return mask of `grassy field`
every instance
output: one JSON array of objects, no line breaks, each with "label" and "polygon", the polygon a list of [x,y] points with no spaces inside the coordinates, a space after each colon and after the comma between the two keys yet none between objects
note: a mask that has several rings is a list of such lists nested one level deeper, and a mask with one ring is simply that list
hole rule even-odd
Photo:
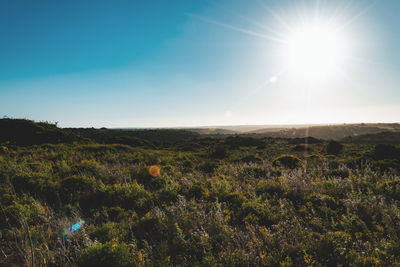
[{"label": "grassy field", "polygon": [[[379,144],[380,135],[339,142],[312,138],[291,138],[239,135],[209,135],[180,130],[142,130],[138,131],[97,129],[61,129],[51,124],[20,120],[2,119],[0,123],[0,265],[57,266],[298,266],[400,266],[400,147],[394,143]],[[82,226],[76,230],[69,228],[80,220]]]}]

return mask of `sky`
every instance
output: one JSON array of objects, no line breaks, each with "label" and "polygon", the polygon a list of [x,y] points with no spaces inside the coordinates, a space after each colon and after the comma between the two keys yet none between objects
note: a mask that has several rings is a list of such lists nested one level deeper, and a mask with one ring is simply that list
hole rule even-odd
[{"label": "sky", "polygon": [[251,0],[247,1],[233,0],[196,1],[172,0],[125,1],[121,0],[98,1],[2,0],[0,4],[0,116],[54,122],[63,127],[183,127],[220,125],[301,124],[369,122],[400,122],[400,116],[400,11],[400,0]]}]

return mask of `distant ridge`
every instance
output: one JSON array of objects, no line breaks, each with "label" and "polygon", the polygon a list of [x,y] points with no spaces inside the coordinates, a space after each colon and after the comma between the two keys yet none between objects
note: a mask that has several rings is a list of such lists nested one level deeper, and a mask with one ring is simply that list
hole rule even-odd
[{"label": "distant ridge", "polygon": [[350,136],[345,138],[340,141],[349,143],[370,144],[400,144],[400,132],[381,132],[379,133],[371,134],[367,134],[356,136]]},{"label": "distant ridge", "polygon": [[273,132],[282,130],[286,129],[297,128],[304,128],[314,126],[327,126],[323,124],[289,124],[287,125],[223,125],[201,126],[177,127],[147,127],[117,128],[112,129],[125,130],[134,130],[169,129],[177,129],[184,130],[193,131],[201,133],[216,134],[230,134],[253,133],[257,131],[264,131]]},{"label": "distant ridge", "polygon": [[146,146],[151,147],[155,144],[172,143],[177,141],[190,140],[207,136],[218,136],[222,138],[225,135],[243,135],[256,137],[291,138],[301,138],[310,137],[327,140],[331,139],[336,140],[342,140],[345,142],[372,143],[393,143],[400,139],[400,123],[369,123],[347,124],[317,125],[249,125],[205,127],[149,128],[115,128],[111,129],[103,128],[98,129],[94,128],[59,128],[56,124],[52,124],[47,122],[35,122],[31,120],[4,118],[0,120],[0,143],[8,142],[12,144],[27,145],[46,143],[79,142],[86,142],[90,140],[105,143],[111,143],[115,142],[129,144],[135,146]]},{"label": "distant ridge", "polygon": [[330,125],[314,126],[297,128],[287,129],[281,129],[277,131],[272,131],[269,129],[260,129],[249,133],[257,134],[261,134],[265,136],[271,137],[294,138],[299,138],[309,136],[320,139],[330,139],[337,140],[342,139],[349,136],[355,136],[369,134],[375,134],[383,132],[400,132],[400,124],[396,123],[362,123],[358,124],[350,124]]}]

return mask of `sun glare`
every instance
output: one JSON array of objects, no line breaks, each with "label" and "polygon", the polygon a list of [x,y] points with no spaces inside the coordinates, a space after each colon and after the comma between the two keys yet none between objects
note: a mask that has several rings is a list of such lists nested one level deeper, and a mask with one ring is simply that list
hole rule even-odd
[{"label": "sun glare", "polygon": [[284,68],[289,74],[298,78],[310,81],[325,81],[337,77],[345,62],[348,53],[347,48],[346,39],[343,34],[334,27],[321,23],[310,23],[291,30],[284,43],[283,56],[283,60]]}]

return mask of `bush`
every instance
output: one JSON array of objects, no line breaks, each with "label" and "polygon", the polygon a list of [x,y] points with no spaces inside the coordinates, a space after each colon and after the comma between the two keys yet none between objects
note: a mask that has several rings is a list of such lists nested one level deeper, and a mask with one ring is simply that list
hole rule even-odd
[{"label": "bush", "polygon": [[107,209],[106,210],[109,216],[109,219],[114,222],[120,222],[125,219],[129,216],[129,213],[125,211],[125,210],[120,207],[111,207]]},{"label": "bush", "polygon": [[260,139],[249,137],[244,137],[236,136],[234,137],[229,137],[225,139],[225,143],[231,147],[232,148],[237,148],[243,146],[243,147],[260,146],[265,146],[265,143]]},{"label": "bush", "polygon": [[287,168],[293,169],[299,166],[301,166],[300,165],[302,161],[298,157],[293,155],[289,155],[285,154],[278,157],[273,161],[274,165],[280,165]]},{"label": "bush", "polygon": [[104,224],[96,227],[92,225],[89,226],[87,231],[89,235],[92,240],[96,240],[102,243],[109,242],[110,242],[114,239],[119,239],[124,238],[125,234],[126,236],[126,231],[116,223],[114,222],[108,222]]},{"label": "bush", "polygon": [[323,141],[310,136],[311,137],[297,138],[289,139],[288,144],[315,144],[322,143]]},{"label": "bush", "polygon": [[218,163],[216,162],[210,161],[206,161],[198,167],[199,170],[205,173],[209,173],[207,174],[213,173],[216,168],[218,167]]},{"label": "bush", "polygon": [[399,159],[400,161],[400,149],[392,145],[380,144],[378,145],[376,145],[374,149],[373,154],[374,159],[378,160],[391,159]]},{"label": "bush", "polygon": [[216,178],[211,184],[211,191],[214,197],[219,199],[223,199],[232,191],[232,187],[230,183],[226,179],[220,178]]},{"label": "bush", "polygon": [[287,189],[284,185],[277,181],[269,180],[263,180],[259,182],[257,186],[257,193],[260,194],[266,193],[272,195],[276,194],[279,195],[283,195],[283,194]]},{"label": "bush", "polygon": [[103,244],[99,243],[94,245],[86,250],[82,255],[78,261],[78,266],[92,267],[107,267],[111,266],[118,267],[126,267],[134,265],[133,257],[128,248],[125,244],[119,244],[113,241]]},{"label": "bush", "polygon": [[349,249],[348,248],[351,243],[351,237],[348,233],[337,231],[339,232],[329,232],[324,235],[316,245],[317,254],[319,259],[324,265],[331,266],[345,266],[349,264],[346,260],[346,255]]},{"label": "bush", "polygon": [[333,155],[337,155],[342,152],[343,146],[343,145],[336,141],[332,140],[327,144],[326,149],[327,154]]},{"label": "bush", "polygon": [[97,181],[92,177],[80,176],[74,175],[76,176],[70,176],[66,178],[64,178],[61,182],[61,199],[65,201],[69,201],[81,199],[84,196],[86,196],[96,191],[97,187]]},{"label": "bush", "polygon": [[310,150],[307,146],[303,145],[297,145],[293,147],[292,150],[292,151],[301,152],[308,151]]},{"label": "bush", "polygon": [[249,163],[258,163],[262,162],[262,158],[261,158],[257,155],[249,155],[244,157],[239,160],[240,162]]},{"label": "bush", "polygon": [[227,158],[227,151],[225,147],[221,145],[222,146],[217,146],[214,150],[211,155],[212,158],[221,159],[225,158],[226,156]]}]

